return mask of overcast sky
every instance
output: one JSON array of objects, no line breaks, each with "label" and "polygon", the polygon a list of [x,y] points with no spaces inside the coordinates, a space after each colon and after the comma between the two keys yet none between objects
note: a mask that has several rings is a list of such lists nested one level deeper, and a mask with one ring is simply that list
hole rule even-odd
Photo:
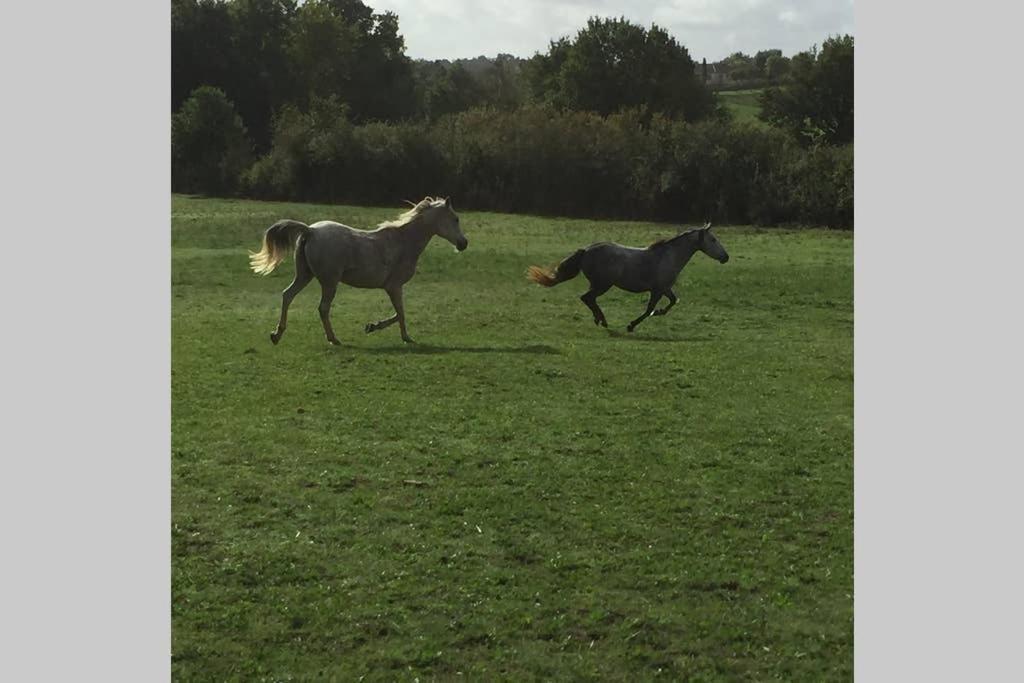
[{"label": "overcast sky", "polygon": [[441,59],[467,58],[482,55],[492,57],[504,52],[524,58],[547,49],[550,40],[563,36],[574,36],[590,16],[616,17],[623,16],[646,27],[653,22],[664,28],[686,47],[695,60],[716,61],[738,50],[752,55],[761,49],[778,48],[787,56],[821,43],[827,36],[853,32],[853,0],[619,0],[615,2],[608,0],[363,0],[376,11],[390,10],[398,14],[400,30],[405,38],[407,53],[410,58]]}]

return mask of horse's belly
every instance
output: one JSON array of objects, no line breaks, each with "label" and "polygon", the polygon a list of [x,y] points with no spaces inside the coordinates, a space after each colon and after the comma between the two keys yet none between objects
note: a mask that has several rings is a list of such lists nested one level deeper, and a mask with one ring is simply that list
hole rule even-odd
[{"label": "horse's belly", "polygon": [[624,280],[613,284],[623,290],[636,293],[650,291],[651,289],[651,285],[649,281],[642,282],[630,280]]},{"label": "horse's belly", "polygon": [[351,286],[359,288],[380,288],[384,286],[387,273],[382,269],[369,269],[360,267],[350,268],[343,270],[341,278],[342,283]]},{"label": "horse's belly", "polygon": [[350,286],[364,288],[379,288],[384,285],[392,264],[386,252],[379,245],[368,239],[354,239],[349,241],[339,255],[340,275],[341,282]]}]

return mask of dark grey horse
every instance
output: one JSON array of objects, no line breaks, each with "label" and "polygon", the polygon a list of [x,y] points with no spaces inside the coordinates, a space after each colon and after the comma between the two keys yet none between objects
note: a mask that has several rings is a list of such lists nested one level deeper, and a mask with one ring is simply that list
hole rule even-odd
[{"label": "dark grey horse", "polygon": [[[727,252],[710,230],[709,223],[701,228],[689,230],[671,238],[658,241],[645,248],[635,248],[608,242],[596,243],[577,251],[559,263],[553,270],[531,265],[527,273],[528,279],[545,287],[550,287],[573,278],[581,271],[590,282],[590,289],[579,298],[593,312],[595,324],[607,327],[607,321],[596,300],[613,286],[632,292],[650,292],[651,296],[645,312],[627,325],[627,331],[632,332],[638,324],[651,315],[664,315],[677,303],[677,297],[672,289],[681,270],[698,250],[724,264],[730,259]],[[670,299],[667,307],[655,310],[656,305],[663,295]]]}]

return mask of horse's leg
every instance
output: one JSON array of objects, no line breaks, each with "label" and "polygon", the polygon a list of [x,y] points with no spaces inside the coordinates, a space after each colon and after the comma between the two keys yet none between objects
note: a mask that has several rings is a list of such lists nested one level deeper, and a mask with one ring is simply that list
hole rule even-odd
[{"label": "horse's leg", "polygon": [[[379,320],[371,323],[367,323],[364,328],[366,333],[369,333],[383,329],[393,324],[399,320],[399,316],[397,312],[389,318]],[[389,295],[391,296],[390,292],[385,288]],[[394,302],[394,298],[392,297],[392,302]],[[399,298],[401,295],[399,292]]]},{"label": "horse's leg", "polygon": [[666,307],[656,310],[652,315],[659,316],[667,314],[670,309],[675,305],[677,301],[677,297],[673,291],[670,289],[665,292],[665,295],[669,298],[669,303]]},{"label": "horse's leg", "polygon": [[276,329],[270,336],[272,343],[276,345],[280,340],[286,328],[288,308],[295,297],[312,279],[313,275],[307,263],[304,258],[296,258],[296,274],[291,284],[282,292],[282,306],[278,325]]},{"label": "horse's leg", "polygon": [[602,285],[598,286],[591,282],[590,289],[579,298],[592,312],[594,316],[594,321],[596,325],[607,327],[607,322],[605,317],[596,300],[598,296],[602,295],[610,289],[610,285]]},{"label": "horse's leg", "polygon": [[[407,332],[404,311],[404,307],[402,285],[388,287],[386,290],[390,298],[396,313],[395,317],[400,325],[401,337],[404,342],[409,343],[413,343]],[[391,318],[387,321],[380,321],[388,325],[391,324]]]},{"label": "horse's leg", "polygon": [[632,332],[638,324],[653,314],[656,305],[662,296],[662,292],[657,290],[653,290],[645,312],[627,326],[627,331]]},{"label": "horse's leg", "polygon": [[399,318],[397,313],[388,318],[371,323],[367,323],[364,328],[366,333],[374,332],[385,328],[397,322]]},{"label": "horse's leg", "polygon": [[322,324],[328,341],[334,345],[340,345],[340,341],[336,337],[330,321],[329,316],[331,305],[336,293],[338,283],[321,280],[322,295],[318,309]]}]

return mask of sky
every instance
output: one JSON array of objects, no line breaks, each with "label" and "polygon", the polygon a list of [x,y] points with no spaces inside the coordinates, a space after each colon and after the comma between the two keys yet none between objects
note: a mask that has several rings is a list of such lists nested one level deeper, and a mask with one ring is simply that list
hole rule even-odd
[{"label": "sky", "polygon": [[363,0],[377,12],[390,10],[398,14],[400,31],[405,38],[406,54],[413,59],[457,59],[508,53],[522,58],[546,51],[550,40],[565,36],[573,37],[590,16],[615,17],[623,16],[648,28],[652,22],[663,27],[688,49],[693,59],[716,61],[738,51],[753,55],[759,50],[777,48],[787,57],[821,43],[830,35],[854,34],[853,0],[597,0]]}]

